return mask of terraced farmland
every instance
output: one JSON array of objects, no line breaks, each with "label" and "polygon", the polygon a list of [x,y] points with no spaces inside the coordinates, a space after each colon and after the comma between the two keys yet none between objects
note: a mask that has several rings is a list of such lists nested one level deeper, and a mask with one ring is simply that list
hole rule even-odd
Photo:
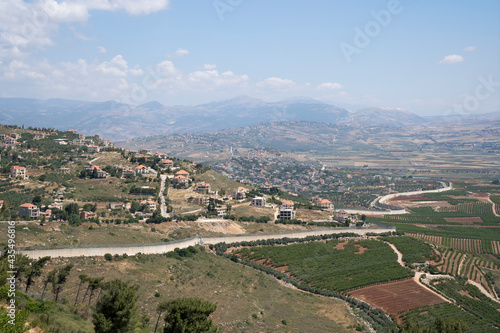
[{"label": "terraced farmland", "polygon": [[438,245],[442,245],[457,250],[478,253],[483,253],[500,254],[500,241],[494,241],[477,239],[457,238],[428,235],[419,233],[408,233],[407,235],[417,238],[423,239],[427,241]]},{"label": "terraced farmland", "polygon": [[460,276],[467,277],[469,280],[474,281],[482,285],[490,294],[494,295],[491,285],[487,279],[486,280],[484,269],[487,269],[500,272],[500,266],[492,261],[477,257],[469,253],[465,253],[448,249],[442,253],[442,258],[440,262],[436,264],[437,268],[444,273],[456,276]]},{"label": "terraced farmland", "polygon": [[492,211],[491,204],[486,202],[476,202],[474,203],[461,203],[456,205],[439,207],[435,208],[437,212],[461,212],[471,216],[477,216],[492,215]]}]

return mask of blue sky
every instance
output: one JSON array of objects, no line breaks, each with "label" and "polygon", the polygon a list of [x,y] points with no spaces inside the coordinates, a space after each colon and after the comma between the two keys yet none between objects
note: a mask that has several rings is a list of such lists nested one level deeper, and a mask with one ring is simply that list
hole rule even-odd
[{"label": "blue sky", "polygon": [[475,113],[500,111],[500,1],[374,1],[364,2],[321,0],[314,1],[212,0],[92,0],[38,1],[0,0],[0,97],[62,98],[97,101],[114,100],[135,104],[156,100],[166,105],[197,104],[244,95],[275,101],[296,96],[304,96],[347,107],[353,111],[362,106],[402,108],[419,114]]}]

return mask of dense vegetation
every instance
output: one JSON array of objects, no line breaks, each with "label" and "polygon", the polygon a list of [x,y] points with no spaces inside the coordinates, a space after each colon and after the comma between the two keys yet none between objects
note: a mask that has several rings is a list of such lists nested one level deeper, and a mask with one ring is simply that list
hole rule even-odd
[{"label": "dense vegetation", "polygon": [[411,237],[407,236],[403,236],[397,237],[383,237],[382,240],[384,240],[395,245],[398,250],[403,254],[403,261],[408,265],[415,263],[422,263],[433,258],[435,259],[434,252],[429,244],[425,243],[421,240]]},{"label": "dense vegetation", "polygon": [[[266,264],[276,267],[284,267],[294,277],[312,286],[333,291],[344,291],[383,282],[398,280],[412,276],[412,272],[402,267],[396,262],[397,256],[388,245],[376,240],[349,241],[342,250],[334,248],[339,242],[338,240],[323,242],[313,242],[302,244],[296,244],[280,247],[261,247],[245,248],[235,252],[244,260],[249,260],[253,261],[266,260]],[[361,247],[366,249],[362,254]]]},{"label": "dense vegetation", "polygon": [[500,325],[500,317],[498,316],[500,305],[492,301],[486,297],[474,286],[465,283],[465,280],[449,280],[439,281],[434,284],[435,288],[442,292],[456,301],[456,304],[447,303],[411,310],[404,315],[405,322],[414,322],[418,323],[423,327],[431,324],[435,319],[440,317],[447,320],[462,321],[468,328],[465,332],[476,333],[497,332]]}]

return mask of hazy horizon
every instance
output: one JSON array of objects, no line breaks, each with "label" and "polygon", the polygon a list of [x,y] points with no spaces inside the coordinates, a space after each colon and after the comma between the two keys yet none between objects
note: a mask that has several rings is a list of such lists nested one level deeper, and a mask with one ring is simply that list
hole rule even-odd
[{"label": "hazy horizon", "polygon": [[273,102],[297,96],[305,96],[339,106],[347,105],[400,108],[420,115],[465,114],[494,112],[500,109],[500,62],[500,3],[491,1],[478,5],[473,3],[381,1],[355,4],[336,1],[318,1],[313,6],[304,1],[294,2],[234,1],[216,0],[198,4],[173,0],[125,1],[37,1],[5,0],[0,2],[0,97],[18,97],[44,99],[55,98],[91,101],[113,100],[134,105],[156,100],[165,105],[198,105],[245,95]]}]

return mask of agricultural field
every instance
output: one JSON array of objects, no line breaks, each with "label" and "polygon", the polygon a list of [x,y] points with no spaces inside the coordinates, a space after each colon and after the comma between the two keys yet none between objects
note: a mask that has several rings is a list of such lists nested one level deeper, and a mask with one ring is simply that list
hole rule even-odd
[{"label": "agricultural field", "polygon": [[403,254],[402,260],[408,265],[415,263],[423,263],[428,260],[435,259],[437,258],[432,247],[428,244],[418,239],[406,236],[398,237],[394,236],[392,237],[382,237],[381,239],[390,243],[394,244],[399,251]]},{"label": "agricultural field", "polygon": [[437,290],[454,300],[457,304],[441,304],[419,308],[407,312],[404,316],[405,321],[417,322],[422,326],[426,326],[433,322],[439,316],[446,320],[450,319],[462,321],[468,326],[467,333],[481,333],[498,332],[498,327],[500,327],[500,318],[499,314],[500,304],[493,301],[482,294],[475,286],[465,283],[465,280],[434,280],[433,285]]},{"label": "agricultural field", "polygon": [[500,215],[500,196],[496,195],[498,196],[490,196],[490,200],[495,204],[495,211],[497,215]]},{"label": "agricultural field", "polygon": [[483,253],[500,254],[500,241],[475,239],[446,237],[430,235],[419,233],[408,233],[409,236],[421,239],[438,245],[442,245],[456,250],[472,252],[477,253]]},{"label": "agricultural field", "polygon": [[449,275],[465,277],[482,285],[490,294],[494,295],[492,282],[487,279],[485,275],[487,271],[500,272],[500,265],[493,261],[478,257],[470,253],[465,253],[448,249],[441,253],[441,260],[435,263],[436,268],[442,272]]},{"label": "agricultural field", "polygon": [[235,250],[234,254],[238,255],[243,260],[250,260],[259,264],[272,267],[311,286],[332,291],[346,291],[374,284],[404,279],[413,276],[413,272],[400,266],[397,262],[397,256],[389,245],[377,240],[351,240],[345,241],[332,240],[324,242],[313,242],[280,246],[267,246],[246,248]]},{"label": "agricultural field", "polygon": [[[478,239],[483,240],[496,241],[500,239],[500,226],[488,226],[474,227],[466,226],[444,225],[431,225],[391,223],[384,223],[382,224],[395,226],[398,233],[405,233],[420,234],[444,237],[457,238]],[[369,222],[377,222],[376,219],[370,217]]]},{"label": "agricultural field", "polygon": [[444,205],[438,206],[433,209],[430,207],[417,207],[411,208],[411,214],[399,215],[384,215],[383,222],[422,224],[472,225],[500,225],[500,217],[493,216],[492,204],[487,202],[475,202],[473,203],[461,203],[454,205]]},{"label": "agricultural field", "polygon": [[349,292],[349,295],[367,302],[381,309],[388,314],[398,318],[402,312],[421,307],[447,302],[446,299],[427,289],[413,279],[406,280],[371,286],[359,289]]}]

